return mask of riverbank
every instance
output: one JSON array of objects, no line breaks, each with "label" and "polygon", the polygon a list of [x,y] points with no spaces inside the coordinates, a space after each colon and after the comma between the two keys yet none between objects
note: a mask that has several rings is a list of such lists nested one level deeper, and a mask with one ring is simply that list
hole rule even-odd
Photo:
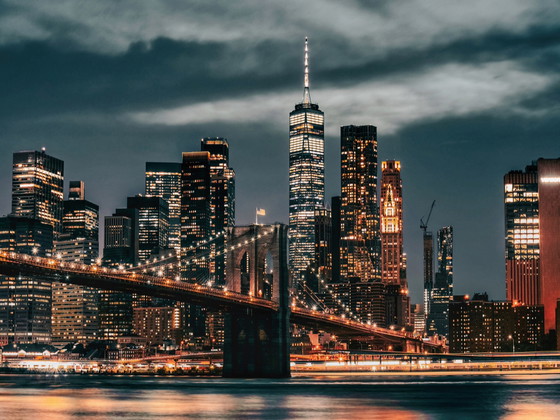
[{"label": "riverbank", "polygon": [[218,366],[179,368],[166,367],[150,368],[123,368],[111,366],[107,367],[101,366],[99,367],[86,369],[82,368],[78,369],[74,368],[43,368],[31,367],[27,368],[19,367],[4,367],[0,368],[0,374],[21,374],[25,375],[48,374],[81,375],[120,376],[124,375],[133,376],[194,376],[198,377],[205,376],[210,376],[221,377],[222,373],[222,368]]},{"label": "riverbank", "polygon": [[303,378],[311,376],[318,376],[322,377],[335,376],[344,376],[350,374],[353,376],[370,377],[397,376],[415,376],[419,377],[434,376],[456,376],[511,375],[560,375],[560,369],[531,370],[525,369],[513,369],[511,370],[491,370],[469,371],[432,371],[428,370],[420,371],[370,371],[366,372],[362,371],[358,372],[338,371],[292,371],[292,377],[297,378]]}]

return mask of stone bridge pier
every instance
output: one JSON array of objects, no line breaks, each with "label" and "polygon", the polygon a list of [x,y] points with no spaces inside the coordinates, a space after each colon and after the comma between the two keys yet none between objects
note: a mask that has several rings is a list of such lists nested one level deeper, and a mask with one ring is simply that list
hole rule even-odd
[{"label": "stone bridge pier", "polygon": [[226,282],[228,290],[247,295],[270,300],[278,305],[278,311],[270,311],[258,309],[230,310],[225,316],[224,361],[223,377],[259,378],[282,378],[290,376],[290,328],[289,279],[287,263],[287,226],[282,224],[242,226],[231,228],[230,239],[233,243],[242,244],[231,252],[226,263]]}]

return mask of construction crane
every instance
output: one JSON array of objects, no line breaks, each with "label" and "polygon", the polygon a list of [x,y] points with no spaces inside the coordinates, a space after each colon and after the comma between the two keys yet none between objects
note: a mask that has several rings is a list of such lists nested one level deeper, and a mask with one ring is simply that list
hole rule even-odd
[{"label": "construction crane", "polygon": [[421,223],[420,224],[421,229],[423,229],[424,233],[425,234],[426,234],[429,220],[431,216],[434,206],[436,201],[434,200],[431,205],[426,221],[424,223],[424,219],[423,216],[420,220]]}]

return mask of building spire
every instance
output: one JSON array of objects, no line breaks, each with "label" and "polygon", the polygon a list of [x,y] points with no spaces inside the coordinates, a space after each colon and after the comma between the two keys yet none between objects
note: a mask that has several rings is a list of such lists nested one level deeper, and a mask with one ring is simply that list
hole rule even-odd
[{"label": "building spire", "polygon": [[305,40],[304,53],[304,86],[303,103],[305,104],[309,104],[311,103],[309,86],[309,68],[308,45],[308,39],[306,36]]}]

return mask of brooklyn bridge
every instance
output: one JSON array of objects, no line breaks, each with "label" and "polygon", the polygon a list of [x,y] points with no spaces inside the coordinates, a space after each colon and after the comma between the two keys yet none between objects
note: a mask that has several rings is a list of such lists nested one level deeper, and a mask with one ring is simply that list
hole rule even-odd
[{"label": "brooklyn bridge", "polygon": [[[204,257],[191,252],[189,258],[179,258],[176,254],[133,268],[122,267],[112,268],[96,265],[87,265],[64,262],[56,258],[46,258],[12,252],[0,252],[0,274],[14,276],[37,276],[44,279],[106,290],[134,293],[185,302],[223,311],[225,319],[224,362],[224,376],[235,377],[288,377],[290,373],[290,346],[291,334],[290,323],[311,329],[326,331],[341,337],[358,339],[376,343],[378,348],[388,349],[394,346],[411,353],[439,352],[443,349],[438,345],[425,341],[404,330],[380,327],[336,314],[322,306],[321,308],[305,307],[290,284],[286,255],[287,227],[283,224],[242,226],[229,229],[226,245],[219,252],[228,253],[226,268],[226,287],[217,288],[206,283],[194,284],[181,281],[179,277],[166,276],[165,271],[154,269],[170,262],[185,265]],[[265,266],[269,270],[265,277]]]}]

